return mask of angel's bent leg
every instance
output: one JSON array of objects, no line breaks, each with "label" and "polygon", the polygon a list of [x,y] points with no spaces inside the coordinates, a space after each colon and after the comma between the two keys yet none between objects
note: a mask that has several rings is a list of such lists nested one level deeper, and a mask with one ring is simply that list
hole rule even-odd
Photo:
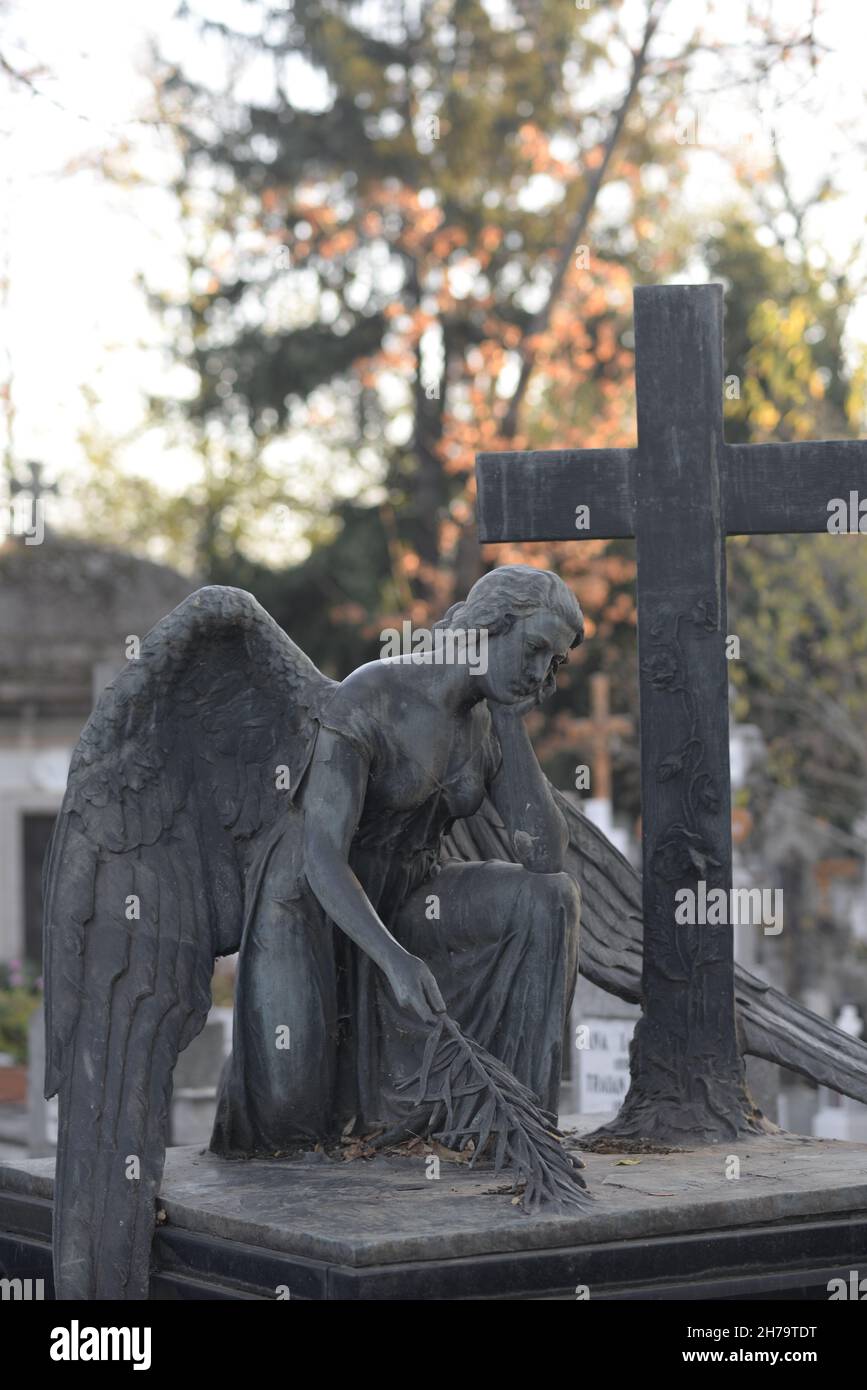
[{"label": "angel's bent leg", "polygon": [[394,930],[404,947],[428,962],[442,991],[448,1010],[466,1033],[499,1058],[538,1095],[547,1110],[558,1111],[563,1036],[577,976],[580,892],[569,874],[533,874],[514,864],[491,860],[486,863],[449,862],[407,900]]},{"label": "angel's bent leg", "polygon": [[308,895],[293,899],[283,898],[279,866],[266,873],[255,914],[242,943],[237,974],[233,1052],[222,1083],[212,1150],[226,1154],[274,1152],[328,1137],[332,1129],[337,1040],[336,978],[332,927]]}]

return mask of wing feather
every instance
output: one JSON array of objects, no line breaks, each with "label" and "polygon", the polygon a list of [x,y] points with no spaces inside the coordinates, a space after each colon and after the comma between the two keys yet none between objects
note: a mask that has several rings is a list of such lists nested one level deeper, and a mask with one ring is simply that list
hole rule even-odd
[{"label": "wing feather", "polygon": [[162,1176],[175,1062],[207,1019],[214,957],[238,948],[244,915],[244,865],[286,805],[287,792],[276,789],[276,765],[290,767],[292,796],[309,761],[313,730],[311,715],[333,686],[247,593],[216,587],[198,591],[153,628],[140,653],[103,694],[78,743],[45,870],[46,1095],[61,1094],[55,1206],[55,1282],[59,1299],[147,1298],[156,1200]]}]

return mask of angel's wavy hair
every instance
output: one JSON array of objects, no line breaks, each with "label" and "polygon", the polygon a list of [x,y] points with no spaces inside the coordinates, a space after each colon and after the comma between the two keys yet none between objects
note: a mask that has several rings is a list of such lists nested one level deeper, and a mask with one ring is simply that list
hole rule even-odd
[{"label": "angel's wavy hair", "polygon": [[540,611],[553,612],[577,632],[571,647],[579,646],[584,637],[584,619],[580,606],[568,585],[553,572],[524,565],[510,565],[496,568],[482,576],[472,587],[466,599],[451,606],[434,628],[485,629],[490,637],[509,631],[516,620]]}]

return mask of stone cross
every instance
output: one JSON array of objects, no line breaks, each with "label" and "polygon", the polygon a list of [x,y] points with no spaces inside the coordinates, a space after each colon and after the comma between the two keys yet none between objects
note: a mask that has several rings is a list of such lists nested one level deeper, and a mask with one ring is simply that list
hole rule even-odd
[{"label": "stone cross", "polygon": [[590,677],[591,697],[591,713],[589,718],[576,720],[574,730],[576,738],[585,741],[591,749],[592,763],[592,780],[591,793],[592,797],[612,801],[612,765],[610,739],[612,735],[629,735],[632,731],[632,721],[624,716],[615,716],[610,713],[610,680],[605,672],[597,672]]},{"label": "stone cross", "polygon": [[636,538],[643,860],[643,1015],[637,1026],[631,1057],[631,1084],[623,1107],[606,1131],[623,1141],[720,1142],[761,1126],[747,1092],[735,1025],[732,925],[679,925],[674,918],[680,889],[691,889],[699,903],[715,888],[732,901],[725,536],[735,534],[832,531],[844,509],[859,530],[859,486],[867,504],[867,441],[843,441],[746,445],[725,443],[723,432],[723,292],[720,284],[637,288],[634,295],[638,440],[637,448],[483,453],[476,461],[481,542]]},{"label": "stone cross", "polygon": [[[42,482],[43,465],[31,460],[28,464],[30,476],[29,481],[20,481],[12,474],[9,481],[10,499],[9,517],[11,534],[23,537],[26,545],[41,544],[45,535],[44,508],[44,497],[51,494],[57,494],[59,490],[56,484],[47,485]],[[29,494],[30,500],[23,518],[13,499],[22,494]]]},{"label": "stone cross", "polygon": [[57,495],[59,491],[57,484],[43,484],[42,477],[44,470],[44,465],[38,462],[30,460],[27,465],[31,479],[27,482],[19,481],[13,476],[10,481],[10,493],[13,497],[21,493],[28,493],[36,505],[46,495]]}]

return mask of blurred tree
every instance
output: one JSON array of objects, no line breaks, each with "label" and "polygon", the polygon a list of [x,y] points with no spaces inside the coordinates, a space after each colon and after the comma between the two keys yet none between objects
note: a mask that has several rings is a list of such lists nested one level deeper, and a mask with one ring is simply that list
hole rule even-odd
[{"label": "blurred tree", "polygon": [[[758,723],[770,747],[768,773],[772,783],[802,787],[812,813],[847,831],[865,810],[867,779],[867,557],[859,535],[735,537],[729,543],[729,624],[741,641],[741,659],[731,663],[738,717]],[[853,265],[834,272],[802,241],[795,261],[779,241],[759,240],[763,229],[743,210],[729,209],[717,219],[720,229],[706,240],[709,268],[727,283],[726,372],[736,391],[725,403],[726,434],[729,440],[840,438],[864,433],[867,355],[846,343],[849,313],[863,289]],[[803,215],[799,234],[808,236]]]},{"label": "blurred tree", "polygon": [[[646,121],[632,134],[624,130],[663,3],[651,3],[640,47],[630,54],[615,26],[590,39],[587,12],[549,0],[496,16],[478,0],[446,4],[361,6],[297,3],[283,11],[253,3],[245,36],[202,20],[235,60],[215,123],[214,91],[173,68],[163,72],[160,109],[173,117],[184,144],[183,188],[210,189],[219,212],[213,224],[231,229],[230,245],[210,246],[195,323],[180,351],[199,388],[182,406],[187,419],[271,431],[299,426],[315,393],[348,393],[356,412],[355,462],[362,453],[377,458],[393,510],[404,580],[423,606],[450,600],[456,562],[465,561],[458,586],[480,573],[477,545],[451,547],[444,565],[441,533],[470,530],[467,488],[481,404],[498,408],[484,423],[489,438],[512,437],[529,373],[615,148],[632,153],[631,198],[645,201],[637,165],[655,161]],[[613,95],[582,112],[576,94],[590,80]],[[263,100],[239,97],[251,61],[257,63]]]},{"label": "blurred tree", "polygon": [[[476,448],[525,438],[517,433],[518,407],[559,444],[620,438],[631,426],[632,354],[619,338],[629,331],[629,258],[647,275],[677,268],[679,251],[647,216],[651,200],[663,211],[682,156],[660,114],[680,79],[648,77],[648,48],[664,3],[651,3],[634,52],[615,21],[586,37],[587,13],[548,1],[497,21],[482,4],[432,5],[410,20],[386,5],[371,27],[360,9],[302,3],[280,16],[257,4],[246,39],[206,22],[202,33],[233,60],[223,94],[163,67],[155,112],[178,136],[182,156],[174,187],[185,242],[183,274],[170,293],[151,293],[171,348],[170,390],[152,402],[151,424],[201,462],[197,477],[180,496],[159,490],[149,477],[122,478],[96,423],[84,441],[94,465],[87,496],[88,525],[134,542],[159,535],[161,550],[211,580],[250,583],[315,657],[339,670],[375,654],[380,626],[405,615],[428,622],[482,571],[472,520],[472,468]],[[568,564],[607,628],[631,625],[630,561],[600,548]],[[307,563],[277,580],[252,557],[261,553],[259,518],[284,510],[314,548]],[[606,176],[618,187],[619,203],[599,222],[599,247],[578,246]],[[237,98],[243,70],[266,54],[274,76],[261,104]],[[644,76],[655,88],[640,119],[625,127]],[[589,81],[611,97],[583,102],[580,93]],[[606,612],[606,566],[619,590]],[[134,178],[124,150],[113,170]],[[541,546],[530,562],[557,563]],[[533,365],[540,390],[527,390]]]},{"label": "blurred tree", "polygon": [[[590,670],[604,662],[615,673],[614,707],[634,703],[633,567],[629,545],[494,547],[481,557],[473,525],[473,459],[479,448],[628,444],[634,436],[630,287],[634,281],[666,279],[686,266],[695,233],[673,214],[688,155],[676,132],[676,115],[694,66],[743,85],[781,55],[812,54],[811,30],[775,35],[767,21],[752,18],[731,73],[727,45],[715,50],[699,22],[689,35],[664,30],[669,0],[584,8],[553,0],[440,0],[352,5],[303,0],[281,7],[249,0],[235,29],[183,5],[205,53],[158,66],[158,115],[177,131],[182,156],[176,185],[189,248],[184,286],[157,297],[186,388],[154,403],[156,417],[193,439],[203,461],[200,480],[176,514],[187,536],[194,516],[196,567],[212,579],[240,575],[256,550],[256,517],[281,505],[310,511],[309,537],[321,550],[286,585],[288,594],[318,574],[334,577],[360,546],[377,533],[363,600],[334,597],[322,615],[350,662],[368,655],[372,633],[398,614],[424,624],[469,587],[485,563],[513,559],[556,566],[574,583],[598,642],[580,656]],[[539,748],[569,769],[570,711],[586,712],[566,673]],[[366,498],[374,513],[335,503]]]}]

